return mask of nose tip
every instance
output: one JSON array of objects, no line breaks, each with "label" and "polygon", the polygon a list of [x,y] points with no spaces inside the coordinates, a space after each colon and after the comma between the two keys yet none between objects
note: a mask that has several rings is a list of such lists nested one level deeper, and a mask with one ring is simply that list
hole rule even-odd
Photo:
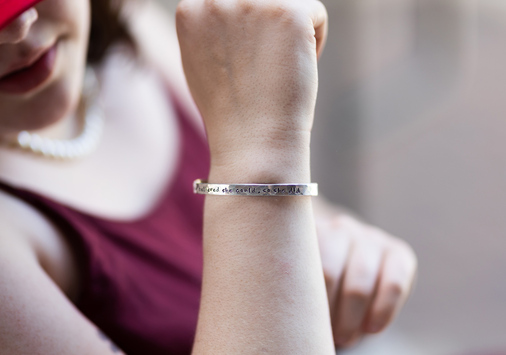
[{"label": "nose tip", "polygon": [[27,36],[29,31],[33,24],[37,21],[38,17],[38,13],[35,8],[31,8],[19,16],[14,20],[6,27],[0,30],[0,44],[12,43],[13,44],[21,42]]}]

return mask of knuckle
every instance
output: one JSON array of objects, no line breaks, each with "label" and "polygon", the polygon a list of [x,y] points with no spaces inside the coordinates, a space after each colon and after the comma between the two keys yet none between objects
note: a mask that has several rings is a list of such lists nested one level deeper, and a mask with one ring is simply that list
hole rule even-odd
[{"label": "knuckle", "polygon": [[395,238],[395,249],[404,256],[404,259],[408,265],[412,267],[410,268],[416,269],[418,261],[417,258],[416,254],[413,248],[405,241],[401,239]]},{"label": "knuckle", "polygon": [[356,262],[353,266],[353,283],[359,285],[364,285],[360,287],[368,288],[373,282],[375,274],[375,271],[371,265],[371,264],[364,260],[365,261]]},{"label": "knuckle", "polygon": [[390,241],[397,239],[382,229],[374,226],[370,226],[367,226],[367,229],[371,235],[373,235],[375,239],[385,244],[386,244]]},{"label": "knuckle", "polygon": [[266,9],[270,12],[272,16],[278,17],[282,17],[284,16],[292,13],[292,9],[290,7],[288,2],[284,1],[271,1],[273,2],[266,3]]},{"label": "knuckle", "polygon": [[225,10],[224,2],[220,0],[205,0],[204,2],[204,6],[206,11],[212,14],[222,14]]},{"label": "knuckle", "polygon": [[328,283],[333,283],[331,284],[337,283],[340,276],[340,272],[334,267],[327,265],[323,264],[325,265],[322,265],[324,277],[327,282],[328,279]]},{"label": "knuckle", "polygon": [[366,233],[368,225],[356,218],[356,217],[345,214],[342,214],[340,222],[343,228],[344,228],[351,233],[353,233],[359,239],[363,239],[363,238]]},{"label": "knuckle", "polygon": [[255,10],[258,5],[254,2],[251,0],[241,0],[237,2],[238,11],[239,11],[241,15],[247,15],[251,13]]},{"label": "knuckle", "polygon": [[266,4],[266,11],[270,18],[280,22],[281,23],[286,26],[290,26],[298,28],[302,27],[303,21],[301,21],[302,15],[300,10],[291,2],[285,1],[274,1]]},{"label": "knuckle", "polygon": [[175,12],[176,26],[179,32],[184,29],[189,25],[195,14],[195,10],[188,0],[181,0],[178,5]]},{"label": "knuckle", "polygon": [[392,314],[394,311],[394,305],[388,304],[390,305],[385,305],[381,308],[378,309],[374,311],[371,318],[374,319],[375,323],[377,324],[376,328],[379,328],[381,329],[386,326],[391,319],[392,318]]},{"label": "knuckle", "polygon": [[203,8],[203,12],[205,15],[205,17],[211,21],[216,20],[221,23],[228,22],[231,18],[231,8],[230,4],[226,1],[222,0],[204,0]]},{"label": "knuckle", "polygon": [[385,291],[388,298],[391,302],[394,302],[400,298],[404,292],[404,288],[403,285],[397,282],[391,282],[385,286]]},{"label": "knuckle", "polygon": [[385,302],[379,307],[375,307],[372,312],[371,316],[370,321],[376,324],[376,328],[375,333],[389,324],[388,323],[394,318],[397,302]]},{"label": "knuckle", "polygon": [[411,245],[409,245],[406,241],[402,240],[399,240],[400,246],[404,251],[407,255],[409,255],[415,262],[417,261],[417,257],[415,252]]},{"label": "knuckle", "polygon": [[355,304],[356,303],[362,304],[367,302],[369,298],[369,289],[367,288],[356,285],[352,287],[351,287],[346,291],[345,292],[345,297],[347,297],[352,300]]},{"label": "knuckle", "polygon": [[338,214],[340,215],[333,216],[330,221],[330,224],[333,229],[337,230],[346,229],[346,216],[343,214]]},{"label": "knuckle", "polygon": [[387,241],[389,237],[387,234],[380,229],[375,227],[368,226],[364,226],[364,233],[365,237],[368,241],[370,243],[379,247],[383,247],[389,244]]},{"label": "knuckle", "polygon": [[190,8],[187,1],[183,0],[181,1],[180,1],[176,8],[176,19],[182,20],[187,19],[189,14],[190,14]]}]

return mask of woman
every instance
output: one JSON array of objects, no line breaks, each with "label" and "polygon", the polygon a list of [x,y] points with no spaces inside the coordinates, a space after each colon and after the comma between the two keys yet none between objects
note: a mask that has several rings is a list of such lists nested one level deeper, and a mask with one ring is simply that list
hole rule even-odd
[{"label": "woman", "polygon": [[[363,335],[384,329],[407,298],[417,263],[411,249],[401,241],[340,214],[331,206],[320,202],[314,219],[310,197],[263,197],[207,196],[204,217],[204,264],[202,276],[202,196],[193,195],[191,181],[209,174],[208,150],[190,96],[185,87],[173,25],[151,1],[121,3],[122,25],[113,1],[64,0],[22,1],[7,0],[0,3],[0,137],[4,145],[0,151],[0,265],[0,342],[3,354],[135,354],[190,353],[286,353],[321,354],[334,352],[332,338],[342,347]],[[326,34],[326,11],[320,2],[311,0],[285,1],[217,1],[183,0],[178,9],[177,20],[183,60],[193,97],[205,121],[211,156],[209,181],[220,183],[309,183],[309,141],[317,82],[316,58],[323,48]],[[85,66],[94,67],[100,88],[92,83],[81,89]],[[323,279],[316,235],[316,219],[325,275]],[[104,333],[119,345],[111,345]]]}]

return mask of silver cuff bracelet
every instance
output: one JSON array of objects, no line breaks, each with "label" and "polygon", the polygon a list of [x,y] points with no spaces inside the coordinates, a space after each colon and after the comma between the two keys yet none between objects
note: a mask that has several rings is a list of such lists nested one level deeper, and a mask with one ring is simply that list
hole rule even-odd
[{"label": "silver cuff bracelet", "polygon": [[194,181],[193,185],[195,194],[227,196],[301,196],[318,196],[318,183],[301,184],[297,183],[289,184],[212,184],[199,179]]}]

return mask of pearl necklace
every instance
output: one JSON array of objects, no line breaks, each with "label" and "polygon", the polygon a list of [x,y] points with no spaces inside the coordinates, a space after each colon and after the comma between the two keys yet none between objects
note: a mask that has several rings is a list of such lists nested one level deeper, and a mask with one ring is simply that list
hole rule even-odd
[{"label": "pearl necklace", "polygon": [[73,160],[81,158],[92,153],[98,147],[103,131],[103,111],[98,103],[99,85],[95,72],[91,68],[87,68],[83,88],[83,94],[85,105],[84,109],[85,113],[85,117],[82,132],[78,137],[67,140],[61,140],[45,138],[37,134],[23,131],[18,134],[17,139],[12,143],[15,147],[27,152],[40,156],[60,160]]}]

